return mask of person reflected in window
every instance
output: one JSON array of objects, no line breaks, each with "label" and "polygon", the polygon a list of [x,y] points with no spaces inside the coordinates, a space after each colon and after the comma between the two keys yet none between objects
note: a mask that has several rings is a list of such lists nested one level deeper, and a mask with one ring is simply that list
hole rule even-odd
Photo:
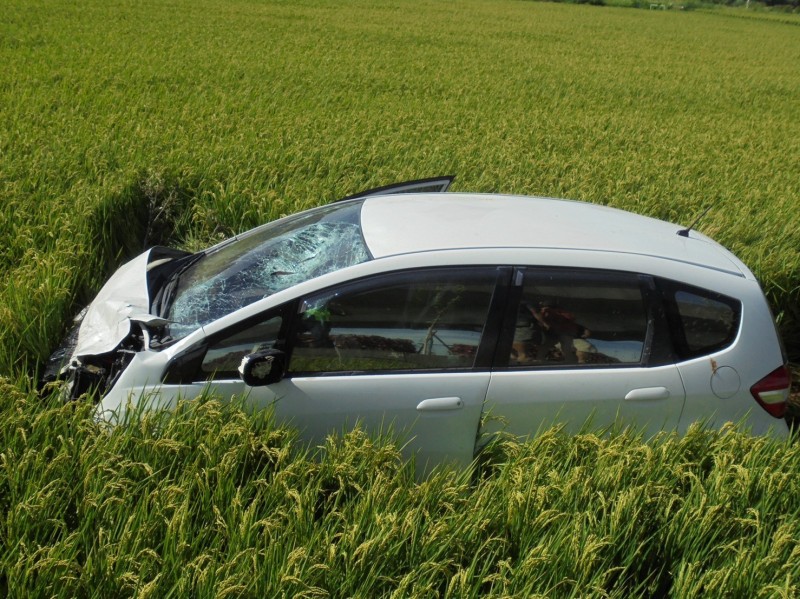
[{"label": "person reflected in window", "polygon": [[528,364],[534,361],[536,353],[536,348],[541,345],[543,336],[542,327],[534,316],[531,308],[528,303],[522,302],[519,307],[512,347],[512,358],[519,364]]},{"label": "person reflected in window", "polygon": [[579,362],[575,344],[576,339],[586,340],[591,334],[591,330],[576,322],[574,314],[552,303],[544,301],[539,303],[538,308],[528,304],[524,304],[543,330],[542,341],[537,350],[537,361],[546,361],[549,352],[557,346],[560,348],[564,363],[575,364]]}]

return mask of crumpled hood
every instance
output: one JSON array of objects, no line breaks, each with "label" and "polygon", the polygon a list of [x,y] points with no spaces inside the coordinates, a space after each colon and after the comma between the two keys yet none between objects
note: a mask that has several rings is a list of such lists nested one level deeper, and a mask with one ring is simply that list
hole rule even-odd
[{"label": "crumpled hood", "polygon": [[109,279],[89,306],[80,326],[77,345],[74,353],[76,357],[101,354],[111,352],[129,334],[131,325],[130,316],[136,314],[149,314],[149,297],[147,285],[147,267],[152,249],[147,251],[120,267]]},{"label": "crumpled hood", "polygon": [[150,298],[148,284],[148,270],[160,264],[189,254],[181,251],[157,246],[150,249],[120,267],[109,279],[88,307],[80,326],[77,343],[73,356],[78,357],[103,354],[113,351],[130,333],[132,318],[141,317],[145,322],[150,314]]}]

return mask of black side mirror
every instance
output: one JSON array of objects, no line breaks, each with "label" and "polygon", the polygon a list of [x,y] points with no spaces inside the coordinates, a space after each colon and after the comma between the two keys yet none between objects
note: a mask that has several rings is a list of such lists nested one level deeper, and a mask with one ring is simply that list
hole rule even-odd
[{"label": "black side mirror", "polygon": [[285,353],[279,350],[269,349],[250,354],[243,357],[238,369],[241,379],[249,386],[253,387],[269,385],[280,381],[283,377],[285,373],[286,363],[286,357]]}]

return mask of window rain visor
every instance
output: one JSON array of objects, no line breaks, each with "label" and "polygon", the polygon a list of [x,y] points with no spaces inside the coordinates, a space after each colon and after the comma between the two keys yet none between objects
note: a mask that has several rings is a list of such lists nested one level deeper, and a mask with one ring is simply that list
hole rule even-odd
[{"label": "window rain visor", "polygon": [[196,329],[265,297],[310,279],[369,260],[371,257],[363,239],[360,222],[361,202],[349,202],[323,207],[276,221],[240,236],[234,241],[208,253],[179,274],[174,297],[165,316],[170,322],[170,336],[175,339],[184,337]]}]

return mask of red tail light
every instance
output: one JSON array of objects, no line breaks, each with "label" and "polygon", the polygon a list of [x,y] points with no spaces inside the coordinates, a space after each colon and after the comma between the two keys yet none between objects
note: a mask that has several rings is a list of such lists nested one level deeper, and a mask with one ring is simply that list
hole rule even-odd
[{"label": "red tail light", "polygon": [[751,387],[750,392],[756,400],[768,413],[777,418],[783,417],[785,413],[791,384],[791,375],[785,364],[763,378]]}]

